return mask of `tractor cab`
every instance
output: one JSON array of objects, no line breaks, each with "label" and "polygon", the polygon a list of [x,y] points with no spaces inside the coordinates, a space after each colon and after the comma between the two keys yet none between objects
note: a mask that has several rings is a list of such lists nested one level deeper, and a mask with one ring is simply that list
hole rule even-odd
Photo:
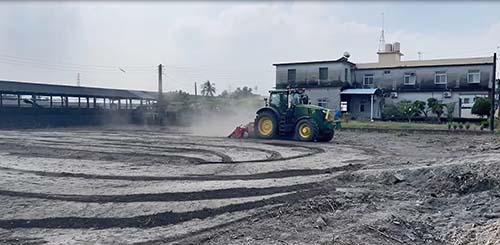
[{"label": "tractor cab", "polygon": [[309,104],[309,99],[304,90],[298,89],[284,89],[280,90],[274,90],[270,91],[269,104],[266,103],[266,107],[267,105],[276,109],[281,113],[285,113],[293,108],[298,105],[305,104],[305,105]]},{"label": "tractor cab", "polygon": [[266,99],[266,105],[257,111],[257,116],[255,122],[255,134],[261,138],[274,138],[278,136],[294,136],[297,140],[306,141],[330,141],[334,133],[333,121],[330,115],[329,109],[309,104],[309,99],[304,89],[295,88],[293,89],[282,89],[270,91],[269,99]]}]

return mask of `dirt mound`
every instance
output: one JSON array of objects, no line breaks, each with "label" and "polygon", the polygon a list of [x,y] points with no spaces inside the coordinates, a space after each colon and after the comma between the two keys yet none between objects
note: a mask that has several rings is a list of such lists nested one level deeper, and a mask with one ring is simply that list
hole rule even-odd
[{"label": "dirt mound", "polygon": [[450,233],[449,238],[449,242],[456,245],[489,245],[500,244],[500,220],[491,223],[483,226],[479,226],[474,224],[467,225],[454,230]]},{"label": "dirt mound", "polygon": [[412,171],[408,171],[403,175],[408,176],[407,182],[414,186],[419,186],[420,191],[424,193],[431,193],[432,196],[448,196],[454,194],[464,195],[466,194],[491,190],[495,189],[499,186],[498,167],[490,165],[484,166],[459,165],[457,166],[452,166],[433,168],[425,168]]}]

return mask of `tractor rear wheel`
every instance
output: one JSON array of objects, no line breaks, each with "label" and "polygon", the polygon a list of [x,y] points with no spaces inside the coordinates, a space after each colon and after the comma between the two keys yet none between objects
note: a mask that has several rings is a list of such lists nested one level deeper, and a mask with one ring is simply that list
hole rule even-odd
[{"label": "tractor rear wheel", "polygon": [[317,125],[313,120],[307,119],[303,119],[297,122],[295,129],[295,138],[300,141],[315,141],[317,138],[319,133],[319,129]]},{"label": "tractor rear wheel", "polygon": [[278,123],[276,117],[272,112],[269,111],[265,111],[258,114],[255,120],[255,134],[258,138],[271,139],[275,137],[277,133],[278,127]]},{"label": "tractor rear wheel", "polygon": [[333,130],[329,132],[321,135],[318,137],[318,141],[321,142],[328,142],[332,140],[330,139],[332,139],[334,135],[334,131]]}]

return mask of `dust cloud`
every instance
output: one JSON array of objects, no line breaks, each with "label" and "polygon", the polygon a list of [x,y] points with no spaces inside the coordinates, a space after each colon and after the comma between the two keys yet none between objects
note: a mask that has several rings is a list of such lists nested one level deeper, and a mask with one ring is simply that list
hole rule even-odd
[{"label": "dust cloud", "polygon": [[192,134],[202,136],[223,137],[227,136],[238,126],[247,124],[254,121],[258,109],[264,105],[263,101],[258,103],[247,103],[230,105],[226,105],[224,109],[218,110],[205,110],[192,115],[189,129]]}]

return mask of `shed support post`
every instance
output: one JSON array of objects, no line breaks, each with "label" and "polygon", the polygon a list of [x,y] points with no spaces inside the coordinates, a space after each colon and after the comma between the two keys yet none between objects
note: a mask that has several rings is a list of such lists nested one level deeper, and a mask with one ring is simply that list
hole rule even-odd
[{"label": "shed support post", "polygon": [[69,99],[66,95],[66,97],[64,97],[65,107],[68,108],[69,106]]},{"label": "shed support post", "polygon": [[132,99],[129,99],[130,110],[131,109],[133,109],[132,103]]},{"label": "shed support post", "polygon": [[373,121],[373,115],[374,101],[374,96],[372,93],[371,98],[371,107],[370,116],[370,120]]},{"label": "shed support post", "polygon": [[18,94],[17,97],[17,101],[18,107],[21,107],[21,95]]},{"label": "shed support post", "polygon": [[49,96],[50,104],[50,106],[48,107],[52,108],[53,106],[53,96]]},{"label": "shed support post", "polygon": [[141,98],[140,103],[141,107],[143,104],[143,100]]},{"label": "shed support post", "polygon": [[106,109],[106,98],[103,98],[103,108]]},{"label": "shed support post", "polygon": [[86,105],[87,107],[85,108],[90,108],[89,97],[86,97]]},{"label": "shed support post", "polygon": [[93,101],[93,107],[94,109],[98,106],[96,106],[97,102],[96,104],[96,99],[94,96]]},{"label": "shed support post", "polygon": [[125,109],[128,109],[129,107],[129,105],[128,100],[125,100]]},{"label": "shed support post", "polygon": [[0,95],[0,107],[3,107],[3,97],[1,92]]},{"label": "shed support post", "polygon": [[121,99],[118,99],[118,109],[121,109]]},{"label": "shed support post", "polygon": [[65,97],[61,96],[61,107],[64,107],[64,98]]},{"label": "shed support post", "polygon": [[81,106],[81,100],[79,96],[78,98],[78,108],[82,107]]}]

